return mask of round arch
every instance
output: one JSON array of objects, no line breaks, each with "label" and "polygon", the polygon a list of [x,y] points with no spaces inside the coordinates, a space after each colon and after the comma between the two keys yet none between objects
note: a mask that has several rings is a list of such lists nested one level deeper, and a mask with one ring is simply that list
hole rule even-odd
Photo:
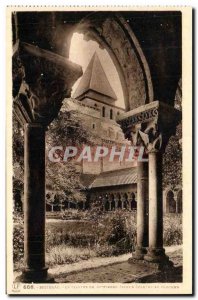
[{"label": "round arch", "polygon": [[131,28],[122,16],[118,13],[111,15],[108,12],[103,19],[99,18],[99,22],[96,22],[98,12],[94,12],[84,17],[73,29],[73,33],[76,32],[84,34],[84,38],[87,40],[94,40],[99,44],[101,48],[105,48],[109,54],[115,66],[119,76],[123,91],[125,103],[126,111],[130,110],[150,102],[154,101],[153,88],[149,66],[138,41],[134,33]]},{"label": "round arch", "polygon": [[174,194],[172,190],[169,190],[166,194],[166,212],[169,213],[176,213],[176,202],[174,198]]},{"label": "round arch", "polygon": [[135,194],[133,191],[131,194],[131,210],[136,210],[137,208],[137,203],[135,198]]}]

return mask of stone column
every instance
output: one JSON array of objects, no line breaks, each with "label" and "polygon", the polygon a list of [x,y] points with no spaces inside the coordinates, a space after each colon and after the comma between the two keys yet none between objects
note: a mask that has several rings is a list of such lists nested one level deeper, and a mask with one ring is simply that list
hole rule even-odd
[{"label": "stone column", "polygon": [[157,150],[153,150],[149,152],[149,247],[147,255],[144,256],[145,260],[158,263],[168,261],[168,257],[165,255],[165,251],[163,248],[163,208],[162,185],[162,153]]},{"label": "stone column", "polygon": [[[167,264],[169,261],[163,248],[163,213],[162,190],[162,154],[164,151],[169,139],[174,134],[177,125],[181,119],[181,112],[170,106],[160,101],[153,101],[134,110],[125,114],[127,115],[122,114],[118,120],[118,122],[121,126],[125,134],[125,137],[129,139],[134,146],[139,145],[143,145],[146,149],[149,156],[149,187],[148,185],[149,193],[149,248],[147,253],[144,257],[144,259],[150,262],[156,263],[157,267],[162,263],[160,267]],[[137,221],[139,225],[144,223],[143,215],[144,205],[140,200],[144,193],[144,188],[138,188],[138,196],[137,203],[139,212],[137,212]],[[141,231],[137,228],[137,241],[140,246],[142,243],[143,231]]]},{"label": "stone column", "polygon": [[138,171],[137,192],[137,245],[135,251],[132,256],[135,259],[143,259],[146,252],[146,247],[148,247],[148,215],[147,211],[148,193],[148,163],[146,162],[138,162]]},{"label": "stone column", "polygon": [[13,97],[14,101],[13,105],[15,115],[24,129],[24,148],[25,152],[24,163],[24,183],[25,187],[24,214],[24,252],[25,268],[22,274],[15,280],[28,283],[49,282],[52,280],[47,273],[47,268],[45,264],[45,130],[50,123],[56,118],[60,109],[64,98],[68,98],[71,94],[71,88],[74,83],[82,74],[81,67],[56,54],[27,43],[22,43],[18,41],[13,56]]},{"label": "stone column", "polygon": [[[178,205],[179,206],[178,204],[178,200],[175,195],[174,193],[174,199],[176,203],[176,213],[178,213],[179,209]],[[175,200],[175,198],[176,198],[176,199]]]},{"label": "stone column", "polygon": [[118,201],[119,200],[115,199],[115,210],[118,209]]},{"label": "stone column", "polygon": [[121,199],[121,209],[125,208],[124,207],[124,201],[121,197],[120,201]]},{"label": "stone column", "polygon": [[21,281],[26,282],[34,282],[53,281],[47,274],[47,268],[45,265],[45,127],[40,124],[25,124],[24,137],[24,253],[25,267],[21,277]]}]

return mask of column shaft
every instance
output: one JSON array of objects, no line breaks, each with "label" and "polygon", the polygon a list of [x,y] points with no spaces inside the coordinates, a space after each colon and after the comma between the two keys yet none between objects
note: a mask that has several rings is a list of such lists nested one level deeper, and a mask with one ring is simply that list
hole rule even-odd
[{"label": "column shaft", "polygon": [[148,247],[148,214],[147,210],[148,202],[148,163],[146,162],[138,162],[138,171],[137,192],[137,244],[135,252],[133,254],[133,258],[138,259],[143,259],[146,252],[146,247]]},{"label": "column shaft", "polygon": [[154,248],[156,248],[163,247],[163,213],[162,190],[162,157],[161,153],[157,152],[152,152],[150,153],[149,154],[149,247]]},{"label": "column shaft", "polygon": [[25,124],[24,145],[24,216],[24,252],[25,268],[23,272],[21,281],[26,282],[43,282],[47,280],[47,269],[45,266],[45,129],[42,125],[36,124]]},{"label": "column shaft", "polygon": [[154,262],[158,263],[168,261],[168,258],[165,254],[163,247],[163,211],[162,188],[162,155],[159,151],[149,152],[149,247],[147,255],[146,254],[144,258],[148,261]]}]

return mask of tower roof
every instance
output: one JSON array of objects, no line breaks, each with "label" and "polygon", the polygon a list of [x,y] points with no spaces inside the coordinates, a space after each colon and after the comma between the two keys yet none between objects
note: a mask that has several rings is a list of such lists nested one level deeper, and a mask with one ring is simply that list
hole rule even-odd
[{"label": "tower roof", "polygon": [[103,68],[100,61],[98,56],[95,52],[90,61],[88,65],[74,94],[74,98],[79,99],[79,100],[90,94],[95,100],[97,100],[101,101],[101,96],[104,96],[105,100],[103,101],[107,102],[107,100],[112,101],[118,100],[117,99],[116,95],[111,86]]}]

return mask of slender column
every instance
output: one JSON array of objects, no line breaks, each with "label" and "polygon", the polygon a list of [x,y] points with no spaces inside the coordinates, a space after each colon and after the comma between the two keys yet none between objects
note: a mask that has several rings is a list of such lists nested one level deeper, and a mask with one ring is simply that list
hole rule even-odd
[{"label": "slender column", "polygon": [[47,268],[45,265],[45,128],[39,124],[26,124],[24,137],[25,141],[24,146],[24,198],[24,250],[25,268],[20,281],[27,282],[45,282],[49,280],[47,273]]},{"label": "slender column", "polygon": [[138,259],[143,259],[146,252],[146,247],[148,247],[148,215],[147,211],[148,195],[148,163],[146,162],[138,162],[138,171],[137,192],[137,245],[135,251],[132,256],[133,258]]},{"label": "slender column", "polygon": [[176,203],[176,213],[178,213],[179,209],[179,208],[178,205],[179,207],[178,203],[178,199],[175,200],[175,196],[174,194],[174,199]]},{"label": "slender column", "polygon": [[144,256],[145,260],[153,262],[161,262],[169,258],[165,255],[165,251],[163,248],[163,212],[162,189],[162,155],[160,151],[154,150],[149,153],[149,247],[147,255]]},{"label": "slender column", "polygon": [[121,198],[121,209],[125,208],[124,207],[124,202]]},{"label": "slender column", "polygon": [[109,201],[109,211],[113,210],[112,209],[112,201]]},{"label": "slender column", "polygon": [[118,209],[118,201],[119,200],[115,199],[115,210]]}]

